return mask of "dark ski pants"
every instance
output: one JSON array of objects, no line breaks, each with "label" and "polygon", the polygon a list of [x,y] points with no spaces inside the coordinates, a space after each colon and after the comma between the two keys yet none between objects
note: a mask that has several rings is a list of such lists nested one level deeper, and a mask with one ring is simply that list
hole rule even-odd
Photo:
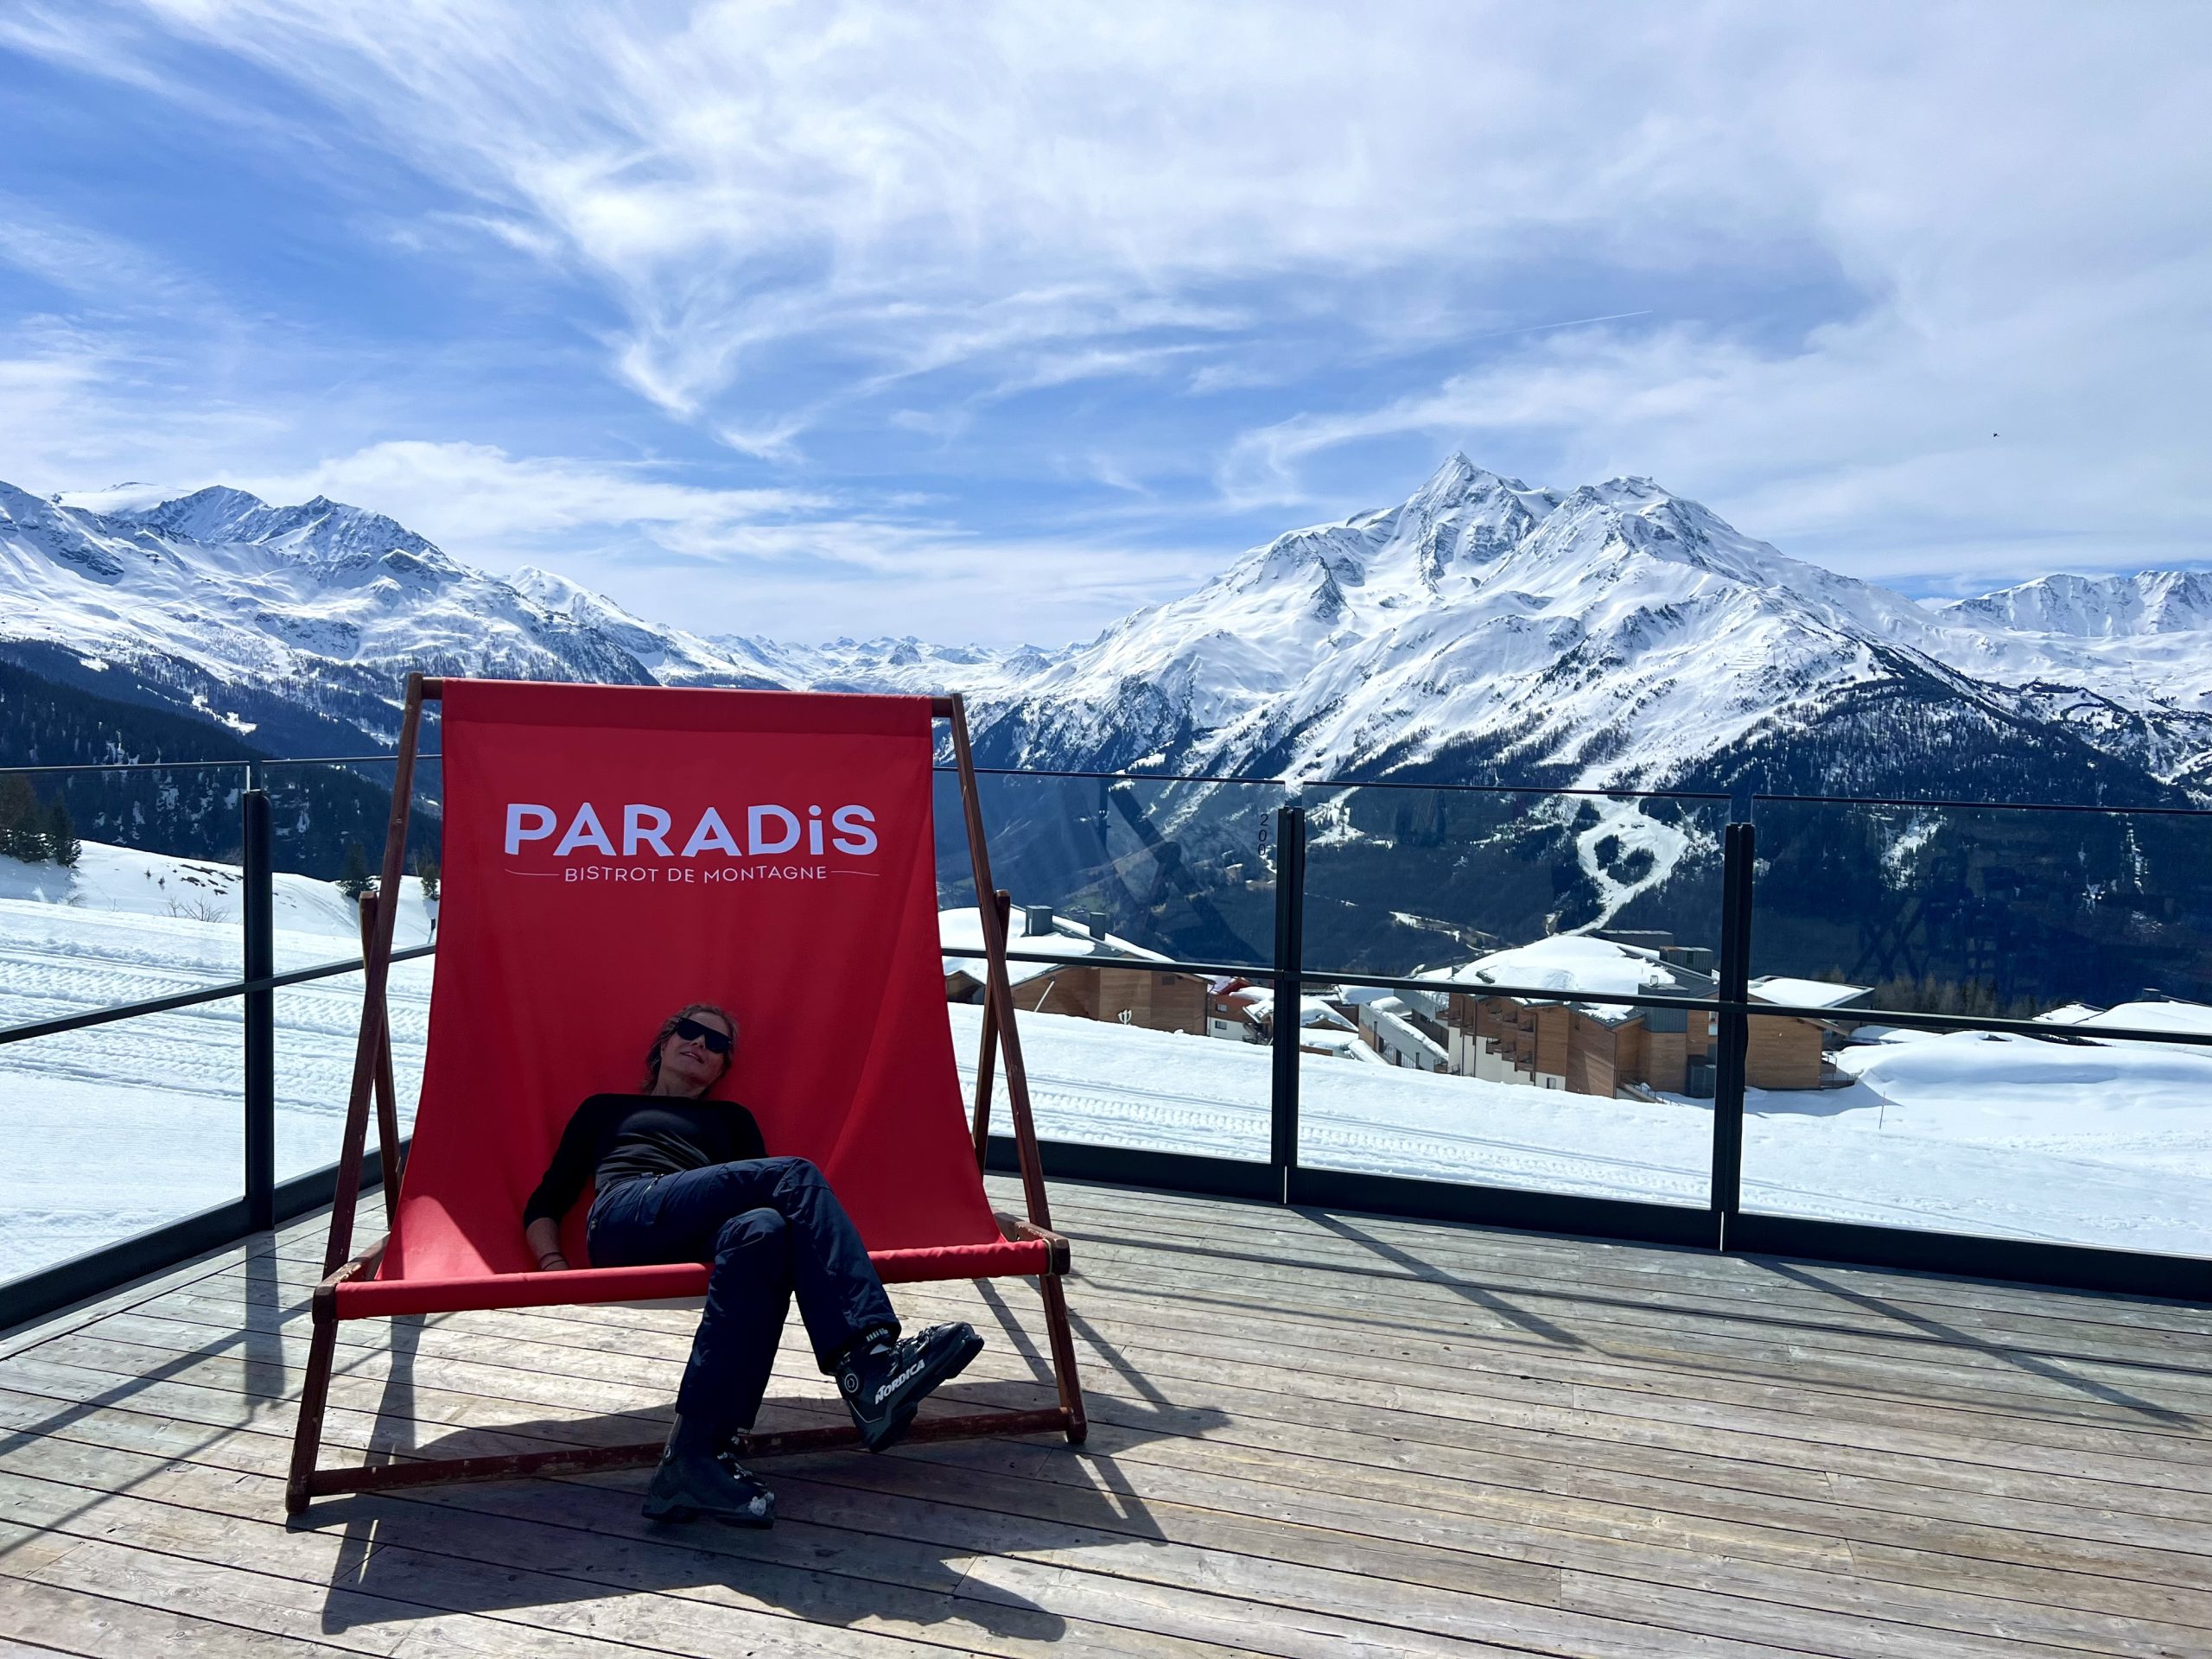
[{"label": "dark ski pants", "polygon": [[594,1266],[609,1267],[696,1261],[712,1264],[705,1305],[677,1401],[684,1421],[722,1434],[751,1428],[763,1397],[791,1301],[795,1294],[817,1359],[826,1373],[853,1339],[874,1327],[897,1325],[895,1315],[859,1235],[819,1171],[803,1157],[776,1157],[624,1181],[597,1195],[588,1216],[587,1241]]}]

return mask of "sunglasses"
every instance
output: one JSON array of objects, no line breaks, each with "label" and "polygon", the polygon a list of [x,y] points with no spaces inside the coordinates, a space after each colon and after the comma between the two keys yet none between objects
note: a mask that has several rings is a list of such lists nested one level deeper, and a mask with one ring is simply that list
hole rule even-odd
[{"label": "sunglasses", "polygon": [[734,1040],[731,1035],[689,1018],[677,1020],[672,1028],[672,1034],[684,1040],[702,1043],[711,1053],[725,1057],[732,1052]]}]

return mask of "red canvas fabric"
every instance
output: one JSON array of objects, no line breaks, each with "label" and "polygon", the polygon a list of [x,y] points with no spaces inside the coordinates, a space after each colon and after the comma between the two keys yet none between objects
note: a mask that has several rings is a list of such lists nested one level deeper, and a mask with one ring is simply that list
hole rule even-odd
[{"label": "red canvas fabric", "polygon": [[[446,680],[441,711],[445,808],[437,961],[423,1085],[394,1235],[375,1280],[340,1289],[345,1314],[696,1294],[705,1276],[698,1267],[533,1274],[520,1215],[575,1108],[592,1092],[638,1089],[650,1039],[665,1016],[691,1001],[721,1003],[741,1025],[734,1065],[713,1093],[751,1109],[772,1154],[804,1155],[820,1165],[878,1260],[908,1278],[1039,1271],[1043,1247],[1001,1239],[976,1169],[954,1065],[937,930],[930,709],[927,699]],[[563,1231],[569,1260],[585,1261],[580,1201]],[[625,1274],[685,1287],[639,1292]]]}]

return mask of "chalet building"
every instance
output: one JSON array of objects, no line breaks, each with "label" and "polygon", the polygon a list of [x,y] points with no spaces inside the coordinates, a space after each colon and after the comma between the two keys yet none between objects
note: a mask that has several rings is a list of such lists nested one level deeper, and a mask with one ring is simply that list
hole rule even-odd
[{"label": "chalet building", "polygon": [[[1272,990],[1240,977],[1217,979],[1209,985],[1207,1033],[1214,1037],[1259,1044],[1272,1043],[1274,1000]],[[1369,1059],[1374,1057],[1361,1047],[1357,1025],[1323,996],[1307,995],[1301,999],[1300,1043],[1300,1052],[1324,1056]]]},{"label": "chalet building", "polygon": [[[1605,1096],[1654,1091],[1710,1098],[1714,1086],[1718,1021],[1704,1010],[1634,1007],[1579,1000],[1574,992],[1706,999],[1719,993],[1708,950],[1676,945],[1664,934],[1554,938],[1427,976],[1440,980],[1445,1069],[1457,1075]],[[1837,1019],[1775,1018],[1752,1021],[1746,1059],[1746,1082],[1754,1088],[1819,1089],[1827,1071],[1825,1052],[1840,1040],[1845,1028]],[[1752,983],[1751,998],[1786,1006],[1840,1009],[1867,994],[1861,988],[1771,978]],[[1501,990],[1486,994],[1469,982],[1495,983]]]},{"label": "chalet building", "polygon": [[[1058,916],[1050,906],[1017,906],[1007,941],[1009,951],[1065,957],[1065,963],[1010,961],[1007,966],[1018,1009],[1133,1025],[1151,1030],[1198,1034],[1208,1029],[1208,982],[1196,975],[1147,969],[1141,964],[1166,958],[1107,932],[1103,915],[1094,912],[1079,920]],[[979,914],[973,907],[938,912],[948,1001],[982,1002],[986,974]]]},{"label": "chalet building", "polygon": [[1766,976],[1747,982],[1751,1001],[1827,1011],[1823,1019],[1762,1017],[1749,1021],[1745,1081],[1751,1086],[1768,1089],[1815,1089],[1842,1080],[1825,1056],[1847,1043],[1856,1027],[1845,1012],[1871,994],[1870,989],[1835,982]]},{"label": "chalet building", "polygon": [[1453,1070],[1450,1057],[1450,1032],[1446,1018],[1448,993],[1356,987],[1345,988],[1334,1006],[1356,1022],[1362,1042],[1370,1052],[1386,1063],[1411,1069],[1448,1073]]}]

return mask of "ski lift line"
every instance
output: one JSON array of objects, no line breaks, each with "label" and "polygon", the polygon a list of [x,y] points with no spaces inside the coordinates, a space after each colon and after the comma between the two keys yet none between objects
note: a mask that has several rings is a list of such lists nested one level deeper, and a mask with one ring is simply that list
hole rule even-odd
[{"label": "ski lift line", "polygon": [[[0,1029],[0,1046],[109,1024],[125,1019],[180,1010],[230,998],[362,971],[365,963],[359,958],[334,962],[126,1004]],[[427,944],[393,951],[391,960],[395,963],[435,955],[436,945]]]}]

